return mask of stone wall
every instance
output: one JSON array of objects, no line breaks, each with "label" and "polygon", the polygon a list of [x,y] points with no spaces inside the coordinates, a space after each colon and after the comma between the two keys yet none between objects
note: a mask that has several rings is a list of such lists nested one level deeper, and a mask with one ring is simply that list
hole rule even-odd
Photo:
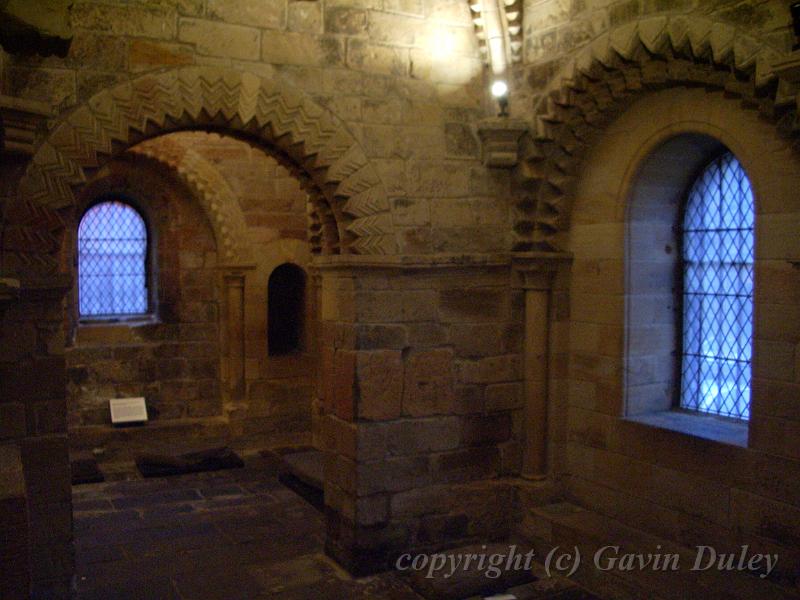
[{"label": "stone wall", "polygon": [[[261,149],[231,137],[187,132],[168,136],[198,153],[217,169],[230,187],[242,212],[247,229],[247,244],[254,249],[252,266],[243,272],[244,388],[230,406],[236,433],[247,436],[256,434],[264,445],[307,445],[311,443],[311,420],[314,413],[314,382],[317,364],[318,346],[315,324],[317,317],[315,283],[308,272],[311,255],[307,241],[308,229],[306,210],[308,199],[297,178]],[[284,356],[270,356],[267,343],[268,281],[274,269],[284,263],[292,263],[306,270],[306,294],[305,327],[302,351]]]},{"label": "stone wall", "polygon": [[[147,156],[158,160],[144,162],[138,150],[107,168],[83,192],[84,201],[118,192],[138,202],[149,221],[153,243],[153,269],[158,301],[153,321],[134,324],[78,324],[74,344],[67,352],[71,427],[109,424],[108,398],[145,395],[151,420],[162,425],[181,419],[224,418],[224,423],[209,424],[207,434],[242,440],[247,438],[262,445],[310,445],[316,359],[314,280],[307,278],[304,352],[277,357],[267,355],[267,284],[272,270],[289,261],[307,270],[311,257],[307,242],[306,194],[295,177],[259,148],[231,137],[201,132],[183,132],[147,141]],[[240,212],[244,238],[237,241],[253,259],[240,267],[223,266],[199,198],[202,188],[189,190],[177,177],[169,155],[188,148],[218,174],[237,206],[225,208]],[[113,459],[113,446],[125,456],[123,436],[115,443],[110,433],[74,430],[76,446],[107,443],[107,459]],[[239,368],[229,363],[230,327],[241,327],[242,354]],[[229,296],[229,281],[235,272],[241,286],[237,309]],[[134,444],[138,450],[148,450],[147,435],[143,431]],[[154,434],[150,447],[160,447],[165,440]],[[237,381],[236,369],[242,372],[242,384]],[[184,182],[194,181],[191,171]]]},{"label": "stone wall", "polygon": [[61,114],[100,91],[143,74],[186,65],[222,67],[287,81],[330,111],[356,137],[387,186],[399,248],[404,253],[500,251],[508,247],[507,183],[483,169],[478,159],[479,151],[471,123],[484,116],[484,76],[468,4],[462,0],[390,0],[365,3],[354,0],[320,0],[297,2],[270,0],[255,7],[246,0],[213,1],[195,0],[168,5],[163,3],[84,0],[74,4],[72,20],[75,38],[66,59],[4,56],[0,93],[47,100],[60,108]]},{"label": "stone wall", "polygon": [[70,427],[111,424],[107,400],[117,397],[144,396],[147,402],[149,418],[154,421],[222,415],[219,367],[219,295],[216,269],[216,245],[206,217],[185,191],[159,173],[118,163],[84,192],[84,201],[87,205],[99,198],[114,198],[117,194],[135,203],[146,220],[151,247],[149,287],[155,290],[151,317],[132,323],[81,322],[74,328],[74,343],[66,350]]},{"label": "stone wall", "polygon": [[[0,442],[6,449],[3,453],[3,478],[4,484],[2,526],[4,530],[2,548],[4,568],[13,570],[13,577],[4,578],[3,597],[28,598],[27,582],[32,594],[42,597],[68,597],[73,566],[70,472],[68,458],[64,377],[63,336],[61,332],[62,298],[66,290],[65,280],[26,282],[14,296],[0,299],[1,323],[0,334]],[[20,484],[25,488],[20,496]],[[14,584],[8,591],[5,586]]]},{"label": "stone wall", "polygon": [[383,568],[403,549],[429,550],[501,537],[510,530],[512,492],[509,485],[486,480],[520,473],[523,392],[522,375],[521,294],[508,291],[509,267],[501,262],[470,266],[428,263],[416,267],[322,266],[322,383],[327,415],[322,432],[327,453],[325,499],[330,515],[328,549],[349,568],[361,573]]},{"label": "stone wall", "polygon": [[[576,195],[569,246],[574,255],[570,291],[569,386],[565,393],[568,415],[563,473],[566,493],[583,506],[686,547],[708,543],[723,552],[747,544],[757,551],[776,552],[781,561],[772,580],[793,585],[800,563],[797,548],[799,513],[797,481],[799,465],[796,356],[800,335],[798,328],[798,273],[790,264],[798,252],[797,157],[790,144],[776,136],[775,127],[721,92],[677,88],[644,96],[613,122],[590,152]],[[674,315],[673,274],[668,267],[673,225],[660,226],[665,205],[679,206],[674,173],[705,147],[696,141],[688,149],[662,157],[660,167],[640,168],[664,141],[685,133],[706,135],[721,142],[738,157],[752,182],[756,204],[756,264],[755,329],[751,420],[738,425],[698,416],[657,413],[669,407],[674,391],[663,374],[675,359],[659,350],[675,342],[664,314]],[[636,188],[664,198],[659,212],[650,207],[650,222],[642,229],[631,228],[628,219],[637,201]]]},{"label": "stone wall", "polygon": [[3,542],[0,549],[0,593],[3,597],[13,600],[23,600],[29,597],[31,571],[28,556],[29,548],[28,517],[24,474],[19,449],[16,444],[6,442],[0,445],[0,512],[0,535]]},{"label": "stone wall", "polygon": [[[80,167],[88,174],[111,147],[109,137],[129,145],[180,120],[272,141],[280,158],[310,177],[318,159],[311,147],[350,149],[317,171],[345,180],[351,168],[370,173],[342,195],[348,201],[372,184],[353,212],[385,199],[390,206],[360,227],[381,231],[388,218],[395,258],[321,257],[314,271],[299,212],[308,203],[290,175],[254,148],[205,137],[187,137],[233,188],[254,251],[252,264],[226,265],[204,307],[214,306],[226,325],[221,332],[220,400],[208,405],[212,415],[224,410],[237,434],[265,430],[282,444],[310,440],[307,408],[323,414],[314,431],[326,450],[325,483],[330,552],[356,573],[384,568],[399,551],[431,549],[505,536],[513,525],[515,492],[504,476],[518,476],[524,467],[524,443],[544,426],[526,418],[530,398],[546,405],[549,451],[543,475],[570,499],[601,514],[681,544],[712,543],[727,547],[746,542],[782,553],[779,577],[791,578],[798,536],[798,469],[796,271],[785,262],[796,260],[796,157],[770,124],[710,87],[727,88],[772,114],[772,95],[757,96],[731,49],[736,38],[784,52],[792,44],[786,3],[774,1],[530,0],[525,7],[524,63],[513,71],[511,110],[537,128],[525,142],[529,158],[515,174],[483,168],[472,126],[490,111],[468,4],[462,0],[305,0],[301,1],[191,0],[171,2],[76,1],[73,9],[74,41],[67,59],[0,56],[0,93],[48,101],[73,120],[53,135],[58,157],[39,156],[48,174]],[[626,336],[653,332],[626,329],[626,188],[652,137],[683,132],[687,124],[730,145],[760,188],[759,283],[754,410],[747,443],[633,420],[626,408]],[[711,47],[712,28],[694,28],[707,37],[673,64],[673,47],[641,55],[658,59],[653,72],[626,79],[620,68],[574,118],[583,128],[567,131],[564,154],[553,153],[553,178],[537,177],[537,151],[547,155],[550,130],[534,117],[534,109],[559,68],[604,32],[623,29],[638,17],[684,13],[735,26],[731,39]],[[548,214],[575,263],[558,274],[547,314],[524,314],[526,292],[513,286],[507,253],[514,238],[509,206],[563,193],[576,180],[572,220]],[[319,310],[321,323],[311,335],[320,356],[266,358],[266,284],[270,272],[283,261],[298,264],[309,272],[309,315]],[[63,405],[40,411],[38,391],[25,392],[29,407],[10,394],[3,410],[26,423],[13,436],[38,438],[30,454],[29,507],[34,525],[48,505],[53,529],[63,533],[63,482],[40,484],[46,457],[63,462],[63,430],[41,442],[29,418],[63,414]],[[531,320],[548,322],[549,381],[529,377],[522,336]],[[263,76],[261,101],[281,106],[264,112],[272,124],[256,133],[235,122],[253,82],[231,71]],[[60,386],[60,348],[39,345],[5,362],[8,377],[32,379],[18,365],[38,361]],[[38,306],[9,315],[4,335],[29,335]],[[188,375],[187,356],[208,350],[209,340],[185,340],[174,368]],[[213,261],[211,246],[202,258],[189,250],[185,258],[206,284]],[[645,80],[681,90],[634,101]],[[89,112],[85,105],[94,94],[143,75],[135,85],[101,97]],[[264,133],[283,119],[299,124],[278,140]],[[172,304],[176,324],[191,311],[181,296]],[[35,576],[58,581],[55,566],[36,567]],[[167,342],[147,340],[148,365]],[[309,377],[319,358],[321,366],[312,404]],[[179,277],[162,289],[176,294],[186,282]],[[199,117],[181,94],[197,93]],[[149,105],[175,101],[179,115]],[[180,243],[166,252],[177,252],[175,274],[183,268]],[[113,361],[124,371],[130,359],[123,350]],[[326,187],[338,191],[339,179],[319,177]],[[604,135],[601,125],[628,110]],[[173,416],[189,416],[188,403],[180,403]],[[179,73],[174,67],[222,67]],[[572,108],[556,101],[555,118]],[[97,358],[85,356],[87,378]],[[596,115],[607,104],[619,113]],[[615,93],[631,94],[614,105]],[[636,61],[620,50],[620,61]]]},{"label": "stone wall", "polygon": [[780,52],[790,52],[794,42],[788,3],[777,0],[760,1],[746,0],[725,0],[710,2],[703,0],[526,0],[523,11],[524,31],[523,63],[514,72],[514,84],[511,94],[511,111],[523,116],[539,101],[541,92],[550,80],[569,59],[600,36],[643,17],[675,15],[687,15],[729,25],[756,37],[764,44]]}]

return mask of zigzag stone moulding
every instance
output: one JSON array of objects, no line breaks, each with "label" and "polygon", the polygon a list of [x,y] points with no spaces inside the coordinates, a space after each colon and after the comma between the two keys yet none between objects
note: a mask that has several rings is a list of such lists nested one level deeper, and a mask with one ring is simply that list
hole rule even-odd
[{"label": "zigzag stone moulding", "polygon": [[187,67],[155,74],[150,74],[101,92],[63,119],[36,152],[20,185],[20,196],[36,203],[59,210],[72,208],[75,202],[75,188],[84,184],[95,170],[110,158],[143,141],[169,132],[197,128],[221,130],[263,144],[273,153],[296,166],[319,192],[310,196],[329,207],[328,214],[318,216],[317,221],[322,226],[334,224],[338,235],[319,234],[321,253],[390,254],[396,252],[396,242],[390,226],[390,208],[384,185],[356,141],[332,115],[283,82],[264,79],[251,74],[205,67]]},{"label": "zigzag stone moulding", "polygon": [[647,18],[631,23],[598,38],[584,49],[554,78],[534,110],[535,118],[530,137],[523,145],[522,158],[516,172],[520,190],[514,218],[514,251],[559,251],[558,235],[568,228],[577,173],[585,151],[613,117],[640,94],[677,85],[698,85],[719,89],[742,99],[746,106],[759,109],[778,124],[794,125],[798,106],[797,90],[778,81],[770,66],[782,57],[778,52],[724,24],[687,16]]},{"label": "zigzag stone moulding", "polygon": [[236,196],[226,181],[215,167],[198,153],[171,137],[159,137],[141,143],[130,149],[128,153],[167,167],[190,189],[211,223],[217,243],[222,266],[230,267],[251,265],[253,261],[252,250],[247,242],[249,238],[245,219]]}]

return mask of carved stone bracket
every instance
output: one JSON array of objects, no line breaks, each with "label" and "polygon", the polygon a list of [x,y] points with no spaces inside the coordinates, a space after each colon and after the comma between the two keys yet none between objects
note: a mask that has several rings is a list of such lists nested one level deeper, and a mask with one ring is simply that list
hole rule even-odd
[{"label": "carved stone bracket", "polygon": [[573,258],[571,253],[553,252],[530,252],[515,254],[512,258],[512,274],[514,287],[530,290],[549,290],[552,286],[554,276],[561,269],[569,265]]},{"label": "carved stone bracket", "polygon": [[481,146],[483,164],[488,167],[513,168],[519,163],[519,141],[528,130],[528,126],[524,121],[505,117],[497,117],[482,120],[478,123],[477,128]]},{"label": "carved stone bracket", "polygon": [[50,106],[46,103],[0,95],[0,150],[4,153],[32,156],[35,148],[38,134],[43,134],[46,130],[46,120],[55,116]]}]

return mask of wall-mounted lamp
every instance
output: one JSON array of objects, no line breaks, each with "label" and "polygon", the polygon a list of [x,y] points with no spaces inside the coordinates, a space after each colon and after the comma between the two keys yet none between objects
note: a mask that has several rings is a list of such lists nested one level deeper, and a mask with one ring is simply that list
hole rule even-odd
[{"label": "wall-mounted lamp", "polygon": [[793,49],[796,50],[800,50],[800,2],[793,2],[790,7],[791,15],[792,16],[794,32],[797,39],[796,40]]},{"label": "wall-mounted lamp", "polygon": [[497,100],[500,111],[497,116],[504,117],[508,117],[508,87],[505,81],[501,80],[495,80],[491,86],[491,95]]}]

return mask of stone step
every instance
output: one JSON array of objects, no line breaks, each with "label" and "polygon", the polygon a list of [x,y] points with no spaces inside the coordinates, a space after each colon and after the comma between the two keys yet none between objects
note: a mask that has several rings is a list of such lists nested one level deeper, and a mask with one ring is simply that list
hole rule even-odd
[{"label": "stone step", "polygon": [[283,455],[283,464],[287,472],[308,485],[315,488],[322,490],[324,486],[324,477],[323,473],[324,455],[320,450],[313,449]]},{"label": "stone step", "polygon": [[320,511],[324,511],[324,476],[323,472],[324,460],[324,452],[307,446],[296,446],[261,450],[261,455],[276,460],[278,464],[278,475],[279,481],[291,489]]},{"label": "stone step", "polygon": [[529,507],[535,507],[554,504],[560,501],[562,497],[554,482],[550,480],[544,480],[538,481],[534,480],[519,479],[513,482],[522,506]]},{"label": "stone step", "polygon": [[[578,548],[581,555],[581,564],[574,576],[576,581],[601,597],[639,599],[645,597],[655,600],[680,600],[699,597],[709,600],[765,600],[800,599],[800,590],[787,588],[749,573],[734,571],[692,571],[698,550],[688,548],[628,526],[611,518],[585,509],[569,502],[559,502],[554,504],[530,507],[516,534],[535,548],[538,557],[546,556],[555,546],[569,549]],[[601,565],[608,567],[608,558],[629,555],[661,555],[661,568],[643,568],[600,570],[594,565],[597,551],[611,546],[619,547],[606,550],[601,556]],[[679,573],[665,568],[668,554],[677,556]]]}]

